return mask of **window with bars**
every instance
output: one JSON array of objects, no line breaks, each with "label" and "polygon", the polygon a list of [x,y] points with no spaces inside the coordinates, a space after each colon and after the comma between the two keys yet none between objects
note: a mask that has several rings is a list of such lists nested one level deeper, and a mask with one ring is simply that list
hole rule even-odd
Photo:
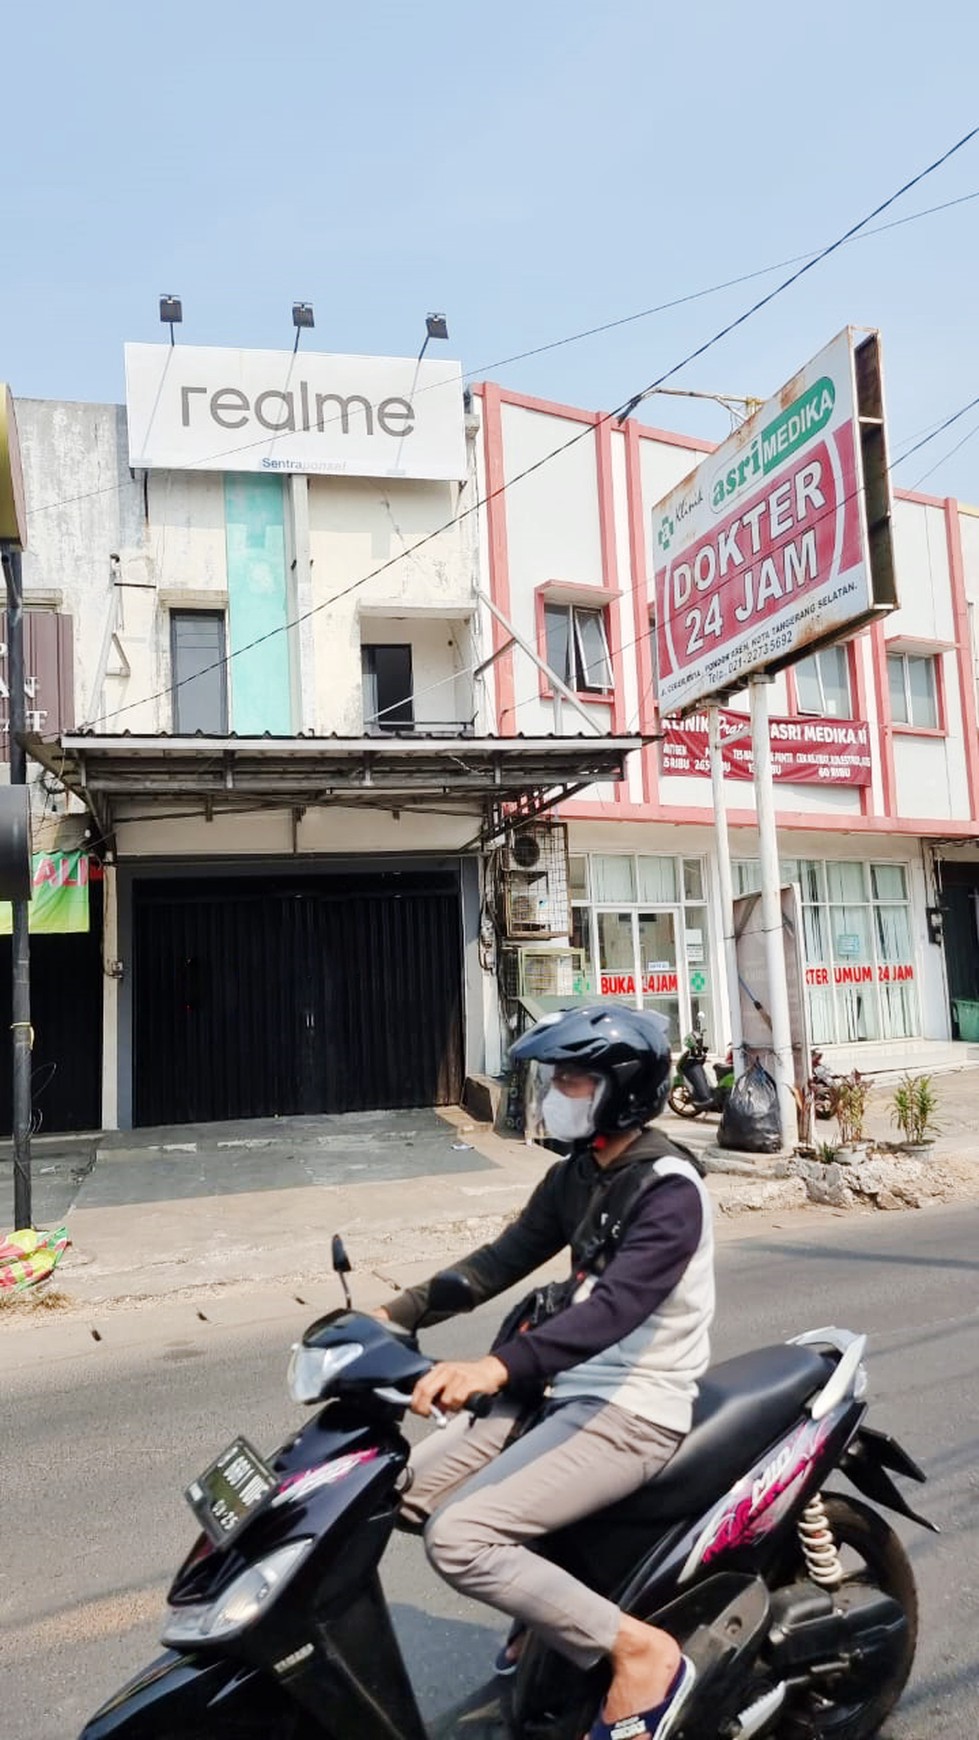
[{"label": "window with bars", "polygon": [[601,609],[588,609],[570,605],[547,603],[544,610],[546,655],[547,664],[567,686],[580,692],[607,694],[612,690],[612,674],[605,612]]}]

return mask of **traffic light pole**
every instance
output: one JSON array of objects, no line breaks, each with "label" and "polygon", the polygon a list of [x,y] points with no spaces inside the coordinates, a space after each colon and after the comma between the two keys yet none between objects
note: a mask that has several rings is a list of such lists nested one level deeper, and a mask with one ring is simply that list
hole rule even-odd
[{"label": "traffic light pole", "polygon": [[[12,900],[12,1126],[14,1182],[14,1224],[16,1231],[32,1228],[31,1121],[31,1059],[33,1035],[31,1025],[29,939],[28,923],[29,903],[23,898]],[[2,547],[2,561],[7,599],[7,627],[9,707],[9,752],[11,785],[26,785],[26,753],[18,737],[26,728],[26,701],[24,661],[22,567],[20,550],[7,542]]]}]

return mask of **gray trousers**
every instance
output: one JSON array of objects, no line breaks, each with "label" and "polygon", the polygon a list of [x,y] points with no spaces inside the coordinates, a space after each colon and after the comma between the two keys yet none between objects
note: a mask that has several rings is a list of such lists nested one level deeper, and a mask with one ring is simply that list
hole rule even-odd
[{"label": "gray trousers", "polygon": [[455,1588],[525,1623],[564,1656],[585,1669],[610,1652],[621,1624],[619,1608],[528,1548],[528,1543],[631,1494],[663,1468],[681,1442],[680,1435],[603,1401],[583,1397],[562,1406],[504,1450],[504,1445],[519,1411],[513,1403],[499,1400],[488,1417],[477,1421],[463,1411],[442,1431],[434,1431],[411,1454],[412,1483],[402,1498],[401,1515],[409,1525],[424,1526],[425,1550],[434,1568]]}]

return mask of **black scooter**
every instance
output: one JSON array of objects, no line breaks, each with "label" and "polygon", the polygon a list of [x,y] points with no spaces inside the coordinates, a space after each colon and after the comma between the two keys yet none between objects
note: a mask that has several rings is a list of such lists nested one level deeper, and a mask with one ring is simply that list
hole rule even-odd
[{"label": "black scooter", "polygon": [[[859,1740],[876,1733],[902,1692],[915,1651],[916,1603],[913,1574],[901,1542],[876,1512],[848,1495],[821,1493],[826,1479],[841,1473],[868,1498],[920,1523],[890,1476],[925,1477],[896,1442],[866,1426],[865,1337],[826,1328],[713,1367],[702,1385],[693,1429],[666,1470],[632,1497],[541,1543],[540,1549],[636,1614],[673,1632],[697,1666],[697,1681],[676,1740],[749,1740],[750,1735]],[[348,1305],[313,1324],[293,1351],[288,1379],[293,1397],[318,1408],[304,1428],[267,1461],[238,1438],[191,1487],[187,1495],[203,1531],[169,1591],[164,1653],[91,1718],[81,1740],[428,1740],[377,1577],[407,1476],[409,1447],[398,1426],[415,1382],[430,1367],[413,1338],[351,1309],[342,1244],[334,1240],[334,1257]],[[608,1679],[604,1667],[582,1673],[531,1638],[512,1681],[483,1692],[438,1733],[517,1740],[579,1740],[593,1720]],[[433,1284],[433,1313],[470,1308],[468,1283],[448,1273]]]}]

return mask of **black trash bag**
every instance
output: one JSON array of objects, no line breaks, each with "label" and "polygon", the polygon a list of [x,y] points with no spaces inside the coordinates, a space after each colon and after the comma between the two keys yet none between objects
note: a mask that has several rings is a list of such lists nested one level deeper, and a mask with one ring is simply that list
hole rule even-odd
[{"label": "black trash bag", "polygon": [[782,1145],[777,1085],[757,1059],[743,1076],[737,1080],[725,1104],[719,1125],[718,1146],[723,1149],[763,1154],[777,1153]]}]

